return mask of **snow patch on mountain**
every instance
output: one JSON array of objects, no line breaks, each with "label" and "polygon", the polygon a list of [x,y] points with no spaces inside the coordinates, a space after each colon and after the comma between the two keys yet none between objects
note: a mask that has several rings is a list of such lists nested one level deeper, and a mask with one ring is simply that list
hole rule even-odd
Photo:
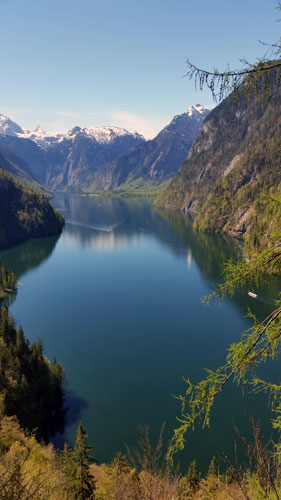
[{"label": "snow patch on mountain", "polygon": [[11,135],[13,136],[23,132],[23,131],[21,127],[6,116],[2,114],[0,114],[0,133],[4,135]]},{"label": "snow patch on mountain", "polygon": [[46,133],[39,124],[34,130],[33,133],[35,134],[42,135],[46,135]]},{"label": "snow patch on mountain", "polygon": [[143,136],[135,132],[130,132],[123,128],[110,126],[84,128],[77,126],[64,133],[60,132],[46,133],[39,125],[32,131],[25,129],[20,131],[22,132],[15,135],[19,137],[32,140],[42,147],[45,148],[55,143],[60,143],[66,140],[72,140],[72,142],[79,136],[83,136],[91,140],[91,139],[101,144],[109,144],[119,137],[129,136],[135,139],[140,139],[144,140]]},{"label": "snow patch on mountain", "polygon": [[194,114],[199,113],[200,115],[204,114],[207,110],[202,105],[198,104],[194,105],[196,106],[189,106],[188,109],[187,113],[189,117],[194,116]]},{"label": "snow patch on mountain", "polygon": [[124,136],[130,136],[136,138],[145,139],[141,135],[136,132],[130,132],[123,128],[111,126],[104,126],[100,127],[95,127],[85,128],[76,127],[72,129],[65,134],[62,134],[59,140],[60,143],[64,138],[67,139],[74,138],[79,134],[91,138],[95,140],[100,144],[105,144],[113,142],[116,138]]}]

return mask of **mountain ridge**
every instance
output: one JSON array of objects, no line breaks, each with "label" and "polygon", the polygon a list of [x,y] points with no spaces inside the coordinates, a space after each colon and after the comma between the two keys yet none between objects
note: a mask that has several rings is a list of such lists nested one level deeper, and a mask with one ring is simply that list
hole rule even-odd
[{"label": "mountain ridge", "polygon": [[149,184],[150,187],[157,187],[177,173],[181,164],[186,157],[199,131],[205,117],[206,117],[210,111],[199,105],[189,107],[186,113],[174,116],[170,123],[159,132],[155,138],[137,146],[129,152],[119,157],[111,164],[106,166],[102,175],[97,174],[89,190],[126,190],[137,186],[142,187]]},{"label": "mountain ridge", "polygon": [[64,133],[47,134],[39,125],[32,131],[22,128],[7,117],[0,115],[0,145],[8,148],[25,161],[34,179],[53,191],[60,190],[80,191],[91,192],[98,190],[104,191],[129,188],[137,191],[143,186],[144,190],[157,188],[174,175],[182,162],[186,157],[208,111],[202,105],[198,104],[188,108],[187,112],[180,115],[176,115],[168,125],[161,130],[154,139],[146,141],[142,135],[135,132],[128,132],[125,128],[109,126],[85,128],[77,126]]},{"label": "mountain ridge", "polygon": [[[242,88],[237,100],[232,94],[227,98],[208,115],[191,149],[188,157],[183,163],[178,173],[155,201],[156,206],[168,209],[174,209],[196,213],[195,226],[198,230],[227,232],[237,235],[245,235],[249,245],[254,247],[261,240],[265,246],[271,230],[276,227],[278,210],[271,208],[271,214],[275,214],[271,223],[269,210],[266,205],[271,205],[262,198],[279,192],[281,184],[281,171],[279,158],[269,153],[281,149],[281,91],[273,82],[272,99],[256,102],[254,98],[249,101]],[[256,233],[259,226],[259,235]]]},{"label": "mountain ridge", "polygon": [[45,133],[39,125],[31,132],[21,127],[4,115],[0,115],[0,145],[7,147],[28,164],[33,177],[37,181],[53,190],[83,190],[84,185],[88,185],[94,172],[115,159],[120,155],[128,152],[135,146],[145,141],[144,137],[136,132],[128,132],[125,128],[111,126],[105,127],[95,127],[87,128],[75,127],[65,133],[57,133],[53,135]]},{"label": "mountain ridge", "polygon": [[0,145],[0,167],[15,177],[19,181],[23,183],[26,187],[33,190],[46,196],[50,196],[50,193],[40,184],[33,177],[29,167],[27,163],[16,155],[8,148],[4,146]]}]

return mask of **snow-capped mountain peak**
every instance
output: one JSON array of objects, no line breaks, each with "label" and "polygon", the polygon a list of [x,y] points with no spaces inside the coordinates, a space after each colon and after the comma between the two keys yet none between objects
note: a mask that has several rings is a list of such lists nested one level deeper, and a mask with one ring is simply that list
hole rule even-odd
[{"label": "snow-capped mountain peak", "polygon": [[187,112],[188,116],[190,117],[197,113],[199,113],[201,115],[206,111],[206,107],[205,109],[202,105],[198,104],[194,105],[196,106],[189,106]]},{"label": "snow-capped mountain peak", "polygon": [[46,133],[39,124],[33,131],[33,134],[40,135],[46,135]]},{"label": "snow-capped mountain peak", "polygon": [[102,144],[111,142],[117,138],[118,137],[130,135],[134,137],[134,138],[139,137],[143,137],[138,134],[139,133],[134,132],[130,132],[123,128],[111,126],[105,126],[101,127],[93,127],[86,129],[85,130],[87,135],[89,135],[97,140],[97,142],[102,143]]},{"label": "snow-capped mountain peak", "polygon": [[144,139],[141,135],[136,132],[130,132],[123,128],[111,126],[93,127],[88,127],[90,128],[76,126],[64,134],[61,134],[59,138],[59,143],[65,139],[74,139],[78,135],[82,135],[96,141],[100,144],[108,144],[112,142],[119,137],[126,136],[130,136],[134,138]]},{"label": "snow-capped mountain peak", "polygon": [[0,133],[4,135],[11,135],[13,136],[23,132],[23,131],[19,125],[6,116],[2,114],[0,114]]},{"label": "snow-capped mountain peak", "polygon": [[120,137],[131,137],[132,139],[145,140],[144,137],[136,132],[130,132],[124,128],[112,126],[103,126],[99,127],[95,126],[87,128],[77,126],[66,132],[45,132],[40,125],[36,126],[32,131],[26,128],[22,128],[6,116],[0,113],[0,134],[6,135],[17,136],[20,138],[29,139],[35,142],[44,149],[49,147],[51,144],[60,143],[65,140],[75,140],[76,137],[82,135],[90,140],[92,139],[102,145],[110,144]]}]

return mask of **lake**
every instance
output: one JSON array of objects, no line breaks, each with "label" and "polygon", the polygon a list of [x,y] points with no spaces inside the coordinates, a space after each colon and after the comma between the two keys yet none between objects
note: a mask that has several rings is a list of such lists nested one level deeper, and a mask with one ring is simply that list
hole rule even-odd
[{"label": "lake", "polygon": [[[156,439],[162,423],[166,421],[166,435],[168,440],[177,424],[176,417],[180,415],[180,404],[173,396],[185,392],[184,376],[195,382],[204,376],[204,368],[214,369],[224,361],[225,350],[230,343],[238,340],[241,332],[251,325],[246,316],[248,307],[261,318],[273,309],[272,304],[280,289],[280,279],[271,279],[258,290],[261,300],[256,300],[248,296],[247,290],[241,290],[232,298],[208,307],[202,304],[201,298],[210,292],[219,279],[223,262],[230,257],[237,258],[241,249],[238,241],[221,235],[194,234],[189,216],[179,213],[155,211],[150,198],[81,197],[74,195],[56,195],[51,202],[65,215],[66,225],[61,236],[29,241],[12,249],[0,253],[0,260],[16,273],[20,283],[17,296],[10,309],[15,320],[23,326],[25,334],[32,343],[39,337],[43,340],[44,352],[51,360],[54,356],[64,365],[67,381],[68,424],[63,436],[56,436],[55,442],[61,444],[65,439],[74,444],[76,428],[82,419],[99,462],[109,461],[118,450],[125,452],[124,443],[136,447],[138,439],[137,425],[150,425],[152,442]],[[245,410],[260,420],[267,433],[268,408],[263,398],[248,394],[242,395],[241,390],[230,384],[218,398],[213,412],[210,429],[197,430],[189,435],[185,451],[177,457],[181,462],[182,470],[186,470],[190,460],[196,457],[204,471],[216,451],[232,451],[234,438],[231,423],[237,424],[244,432],[247,428]],[[278,367],[272,363],[265,369],[268,377],[273,379]]]}]

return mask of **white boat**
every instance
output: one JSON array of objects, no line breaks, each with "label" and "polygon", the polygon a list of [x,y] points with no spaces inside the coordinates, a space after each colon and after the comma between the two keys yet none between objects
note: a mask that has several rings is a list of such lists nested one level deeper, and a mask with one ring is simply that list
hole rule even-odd
[{"label": "white boat", "polygon": [[248,295],[254,298],[257,298],[258,296],[258,295],[252,292],[248,291]]}]

